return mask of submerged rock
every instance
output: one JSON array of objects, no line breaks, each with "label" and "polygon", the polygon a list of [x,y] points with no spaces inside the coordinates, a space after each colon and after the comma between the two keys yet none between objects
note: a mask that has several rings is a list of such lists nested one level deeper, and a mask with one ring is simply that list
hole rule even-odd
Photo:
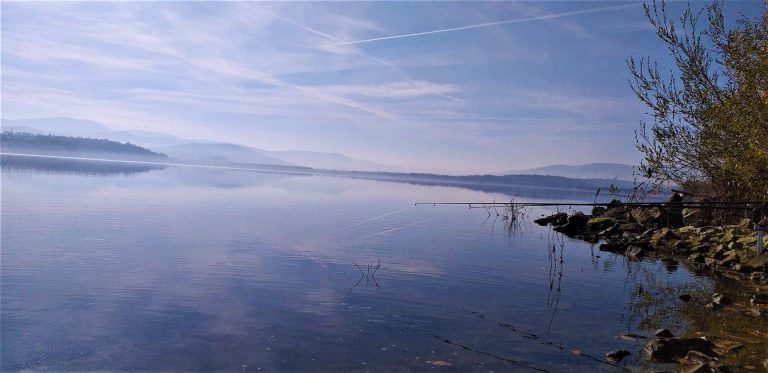
[{"label": "submerged rock", "polygon": [[649,359],[657,362],[666,363],[672,363],[679,359],[683,358],[691,351],[696,351],[711,357],[717,357],[716,353],[712,349],[712,345],[710,341],[700,338],[672,338],[668,339],[660,339],[649,342],[643,349],[643,354]]},{"label": "submerged rock", "polygon": [[610,360],[614,362],[619,362],[623,360],[623,359],[631,354],[629,351],[621,349],[617,349],[606,353],[606,357]]}]

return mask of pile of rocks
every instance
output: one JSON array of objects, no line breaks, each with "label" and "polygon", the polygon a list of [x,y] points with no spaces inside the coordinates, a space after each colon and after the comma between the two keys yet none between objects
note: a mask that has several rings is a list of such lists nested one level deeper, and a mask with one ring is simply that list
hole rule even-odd
[{"label": "pile of rocks", "polygon": [[538,225],[551,225],[555,231],[591,242],[601,242],[600,249],[604,251],[620,252],[635,260],[647,256],[671,255],[685,258],[692,265],[696,267],[737,272],[757,283],[768,283],[768,254],[756,255],[757,234],[752,228],[747,220],[738,225],[718,226],[700,226],[699,213],[692,210],[684,211],[673,206],[667,208],[627,207],[615,202],[603,207],[594,207],[590,216],[578,211],[570,214],[560,212],[535,220]]}]

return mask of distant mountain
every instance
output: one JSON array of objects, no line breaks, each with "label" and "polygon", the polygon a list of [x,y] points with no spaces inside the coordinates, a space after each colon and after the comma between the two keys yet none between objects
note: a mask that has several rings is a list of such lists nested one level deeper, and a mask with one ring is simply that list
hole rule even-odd
[{"label": "distant mountain", "polygon": [[263,150],[235,144],[225,143],[191,143],[186,144],[154,148],[159,151],[171,157],[187,162],[193,163],[216,164],[227,164],[231,163],[248,164],[261,164],[285,166],[293,166],[294,164],[285,161],[268,155]]},{"label": "distant mountain", "polygon": [[294,164],[317,169],[332,170],[345,170],[368,171],[393,170],[392,167],[387,166],[368,161],[355,159],[339,153],[330,153],[303,151],[263,151],[267,154]]},{"label": "distant mountain", "polygon": [[613,163],[592,163],[581,165],[565,165],[561,164],[523,170],[516,170],[505,172],[504,175],[546,175],[580,179],[608,179],[633,180],[633,166],[625,164]]},{"label": "distant mountain", "polygon": [[115,131],[104,125],[87,120],[58,117],[54,118],[24,119],[15,120],[3,119],[1,125],[3,131],[25,132],[35,134],[47,134],[104,139],[134,144],[163,152],[172,157],[191,162],[197,162],[209,164],[263,164],[287,166],[295,165],[320,169],[374,171],[380,170],[397,171],[393,168],[367,161],[355,159],[339,153],[329,153],[305,151],[271,151],[228,143],[199,142],[162,133],[136,130],[127,130]]},{"label": "distant mountain", "polygon": [[115,131],[99,123],[87,120],[60,117],[52,118],[22,119],[16,120],[2,119],[0,128],[4,131],[21,132],[36,134],[49,134],[65,136],[82,137],[101,139],[107,139],[120,142],[127,142],[150,148],[160,146],[166,146],[184,143],[192,141],[161,133],[128,130],[124,131]]},{"label": "distant mountain", "polygon": [[98,123],[87,120],[58,117],[54,118],[24,119],[16,120],[2,119],[2,130],[6,131],[49,134],[71,136],[94,137],[95,134],[99,134],[112,132],[112,130]]},{"label": "distant mountain", "polygon": [[93,138],[35,134],[3,131],[0,137],[0,151],[8,153],[18,153],[61,156],[99,158],[126,160],[155,161],[167,161],[167,155],[154,152],[139,146],[127,143],[122,143],[104,139],[93,139]]}]

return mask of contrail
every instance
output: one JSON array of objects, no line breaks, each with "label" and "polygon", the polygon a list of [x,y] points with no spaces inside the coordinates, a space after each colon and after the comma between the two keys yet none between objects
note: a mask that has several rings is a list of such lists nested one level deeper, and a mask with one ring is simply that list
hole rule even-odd
[{"label": "contrail", "polygon": [[343,42],[330,45],[336,46],[345,45],[366,43],[385,40],[404,38],[418,36],[458,31],[486,27],[500,25],[545,20],[584,14],[623,9],[643,5],[640,3],[620,5],[587,9],[532,17],[492,22],[451,28],[434,30],[414,33],[388,36],[361,40]]},{"label": "contrail", "polygon": [[[401,78],[410,84],[421,89],[422,85],[418,82],[414,81],[403,71],[396,66],[379,58],[373,56],[363,51],[354,51],[357,53],[365,57],[386,67],[395,73],[401,76]],[[320,36],[336,41],[341,41],[340,39],[331,35],[305,25],[275,13],[267,11],[264,11],[283,21]],[[464,103],[464,101],[458,98],[442,93],[433,93],[433,94],[458,103]],[[331,44],[332,46],[350,44],[348,43],[342,42],[337,44]]]},{"label": "contrail", "polygon": [[418,225],[435,219],[433,217],[432,219],[428,219],[414,223],[409,224],[377,233],[366,236],[361,238],[357,240],[358,242],[369,238],[399,230]]}]

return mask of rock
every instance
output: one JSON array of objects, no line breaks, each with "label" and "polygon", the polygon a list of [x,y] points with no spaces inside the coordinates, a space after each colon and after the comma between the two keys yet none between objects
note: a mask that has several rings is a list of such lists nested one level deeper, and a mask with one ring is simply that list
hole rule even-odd
[{"label": "rock", "polygon": [[687,302],[691,300],[692,299],[691,295],[687,294],[683,294],[678,297],[678,298],[684,302]]},{"label": "rock", "polygon": [[657,330],[654,334],[657,338],[673,338],[674,336],[674,334],[669,330],[665,328],[666,329],[661,329]]},{"label": "rock", "polygon": [[768,293],[755,293],[751,299],[750,298],[750,303],[754,305],[759,304],[768,304]]},{"label": "rock", "polygon": [[642,351],[645,356],[651,360],[662,363],[672,363],[684,357],[691,351],[697,351],[711,357],[717,356],[713,350],[710,341],[700,338],[672,338],[668,339],[659,339],[649,342]]},{"label": "rock", "polygon": [[694,253],[688,257],[688,261],[694,263],[704,263],[705,261],[705,257],[703,254],[699,253]]},{"label": "rock", "polygon": [[554,227],[553,230],[564,234],[570,236],[577,236],[584,231],[585,225],[578,223],[574,222],[574,223],[569,222],[564,225]]},{"label": "rock", "polygon": [[712,370],[709,366],[709,364],[705,364],[701,363],[700,364],[696,364],[691,366],[684,366],[680,368],[681,369],[676,372],[681,373],[708,373],[712,372]]},{"label": "rock", "polygon": [[768,271],[768,254],[763,254],[763,255],[751,257],[751,258],[744,259],[741,263],[746,272],[754,272],[758,271],[760,272],[764,272]]},{"label": "rock", "polygon": [[619,336],[619,338],[620,338],[627,341],[636,342],[639,340],[645,340],[649,339],[645,336],[634,333],[627,333],[629,334],[624,334]]},{"label": "rock", "polygon": [[601,216],[603,214],[607,211],[607,208],[602,206],[594,206],[591,211],[591,215],[597,217],[597,216]]},{"label": "rock", "polygon": [[655,207],[653,208],[636,208],[631,210],[630,214],[633,220],[639,224],[643,226],[648,226],[657,225],[661,223],[662,215],[661,210]]},{"label": "rock", "polygon": [[693,351],[689,351],[686,355],[685,358],[688,362],[696,364],[706,364],[713,360],[712,357],[709,356],[701,352],[695,350],[691,350]]},{"label": "rock", "polygon": [[619,228],[619,224],[615,224],[611,226],[598,233],[599,236],[603,237],[607,237],[617,235],[622,233],[622,232]]},{"label": "rock", "polygon": [[679,235],[672,230],[668,228],[663,228],[652,235],[651,239],[651,244],[655,247],[662,247],[671,245],[673,240],[674,241],[682,239]]},{"label": "rock", "polygon": [[626,256],[632,259],[639,259],[643,257],[644,255],[644,249],[641,247],[633,245],[629,246],[625,252]]},{"label": "rock", "polygon": [[629,351],[621,349],[617,349],[606,353],[606,357],[610,360],[614,362],[619,362],[623,360],[623,359],[631,354]]},{"label": "rock", "polygon": [[562,225],[566,223],[568,215],[564,212],[560,212],[551,215],[534,220],[534,223],[544,226],[549,225]]},{"label": "rock", "polygon": [[563,225],[557,226],[553,229],[556,231],[565,234],[569,236],[578,236],[585,230],[589,217],[585,215],[582,212],[578,211],[572,214],[567,216],[567,222]]},{"label": "rock", "polygon": [[586,224],[586,228],[591,231],[601,231],[612,226],[616,225],[616,221],[612,218],[600,217],[594,217],[589,219]]},{"label": "rock", "polygon": [[719,246],[718,244],[715,248],[714,247],[710,253],[710,257],[714,258],[715,259],[721,259],[725,257],[725,254],[728,250],[726,246],[721,244]]},{"label": "rock", "polygon": [[723,306],[727,305],[732,304],[732,300],[727,296],[723,294],[719,293],[714,293],[712,297],[712,302],[714,305]]},{"label": "rock", "polygon": [[691,248],[691,251],[698,253],[704,254],[710,250],[710,245],[706,244],[698,244],[700,245],[696,245]]},{"label": "rock", "polygon": [[736,242],[742,244],[743,248],[744,246],[754,248],[756,247],[757,239],[756,234],[752,235],[751,235],[743,237],[737,240]]},{"label": "rock", "polygon": [[725,254],[722,260],[720,260],[719,265],[727,267],[729,267],[739,262],[739,257],[737,253],[733,251],[730,251]]},{"label": "rock", "polygon": [[750,276],[750,280],[755,283],[760,284],[768,283],[768,278],[764,272],[752,272]]},{"label": "rock", "polygon": [[704,263],[709,267],[714,267],[718,265],[719,261],[717,259],[709,257],[705,257],[704,259]]},{"label": "rock", "polygon": [[589,219],[589,217],[584,214],[584,213],[580,211],[576,211],[567,217],[567,222],[570,223],[575,223],[585,225]]},{"label": "rock", "polygon": [[724,233],[721,239],[721,242],[726,244],[731,242],[736,241],[737,237],[735,236],[734,231],[733,229],[729,229]]},{"label": "rock", "polygon": [[603,251],[614,252],[625,252],[626,250],[626,245],[624,242],[618,241],[609,241],[604,243],[603,243],[599,246],[599,250]]}]

